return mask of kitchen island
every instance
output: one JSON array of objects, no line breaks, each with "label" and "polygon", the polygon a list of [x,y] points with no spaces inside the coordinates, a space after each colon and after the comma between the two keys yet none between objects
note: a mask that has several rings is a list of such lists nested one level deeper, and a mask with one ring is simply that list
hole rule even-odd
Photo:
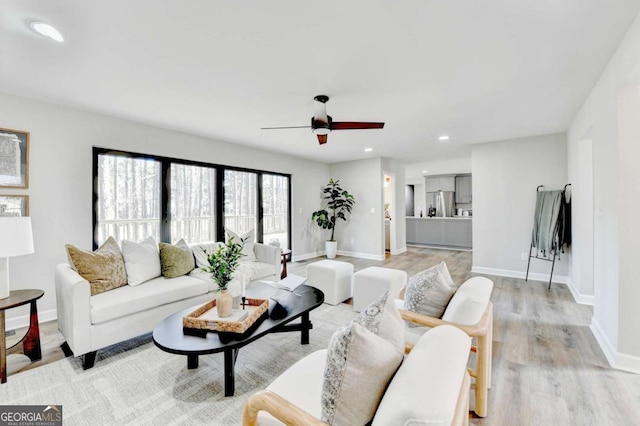
[{"label": "kitchen island", "polygon": [[440,247],[446,247],[466,249],[472,249],[472,217],[406,217],[406,244],[425,245]]}]

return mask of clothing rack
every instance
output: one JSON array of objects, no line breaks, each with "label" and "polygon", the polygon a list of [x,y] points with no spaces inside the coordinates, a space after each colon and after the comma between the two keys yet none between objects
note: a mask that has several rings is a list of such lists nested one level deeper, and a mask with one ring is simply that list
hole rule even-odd
[{"label": "clothing rack", "polygon": [[525,281],[528,281],[528,275],[532,258],[549,262],[551,262],[551,269],[548,288],[550,291],[555,263],[559,249],[564,253],[563,245],[570,245],[571,241],[570,228],[571,213],[570,202],[567,197],[567,187],[572,185],[570,183],[565,185],[561,193],[561,202],[556,220],[556,224],[552,238],[553,242],[551,249],[542,251],[543,255],[539,255],[540,251],[538,246],[533,255],[534,241],[539,241],[535,234],[537,229],[539,231],[538,215],[542,205],[538,196],[541,188],[544,190],[544,185],[539,185],[536,189],[536,211],[534,214],[534,226],[532,232],[532,237],[530,247]]}]

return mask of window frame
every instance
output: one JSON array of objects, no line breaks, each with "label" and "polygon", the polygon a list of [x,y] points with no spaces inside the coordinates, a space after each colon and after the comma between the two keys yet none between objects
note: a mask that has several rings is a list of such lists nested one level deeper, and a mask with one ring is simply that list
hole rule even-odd
[{"label": "window frame", "polygon": [[169,197],[170,191],[170,167],[173,163],[178,164],[189,165],[215,169],[216,180],[215,195],[216,239],[220,240],[225,233],[224,224],[224,170],[253,173],[257,174],[257,215],[256,242],[263,243],[263,222],[264,218],[263,197],[262,193],[263,189],[262,178],[263,174],[282,176],[288,178],[287,223],[288,247],[291,247],[292,233],[292,175],[273,171],[254,169],[169,157],[98,147],[92,147],[92,157],[93,165],[92,170],[93,180],[92,209],[93,249],[98,249],[98,211],[97,206],[98,200],[99,176],[98,159],[100,155],[114,155],[156,161],[160,163],[161,192],[160,197],[160,230],[161,242],[171,243],[171,217]]}]

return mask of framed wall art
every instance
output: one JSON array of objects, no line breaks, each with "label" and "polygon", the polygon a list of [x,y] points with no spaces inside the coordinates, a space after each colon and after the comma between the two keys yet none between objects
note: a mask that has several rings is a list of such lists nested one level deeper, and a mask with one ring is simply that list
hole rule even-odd
[{"label": "framed wall art", "polygon": [[29,132],[0,128],[0,187],[9,188],[28,188],[29,148]]},{"label": "framed wall art", "polygon": [[0,195],[0,217],[12,216],[13,217],[22,217],[29,216],[29,197],[26,195]]}]

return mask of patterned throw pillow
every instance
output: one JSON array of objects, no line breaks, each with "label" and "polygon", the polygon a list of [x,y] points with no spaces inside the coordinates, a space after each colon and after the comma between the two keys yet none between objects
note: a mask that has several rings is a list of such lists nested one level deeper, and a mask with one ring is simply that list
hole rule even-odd
[{"label": "patterned throw pillow", "polygon": [[127,276],[124,261],[120,250],[115,240],[110,236],[105,243],[94,252],[82,250],[70,244],[65,245],[70,263],[73,269],[77,271],[90,285],[90,291],[92,296],[116,288],[127,285]]},{"label": "patterned throw pillow", "polygon": [[[403,309],[431,317],[441,318],[449,302],[455,293],[456,287],[452,280],[445,263],[441,262],[440,264],[419,273],[411,277],[408,282],[406,289]],[[414,325],[409,323],[410,326]]]},{"label": "patterned throw pillow", "polygon": [[256,262],[257,260],[254,252],[255,230],[253,229],[242,235],[239,235],[234,232],[230,230],[226,230],[227,236],[227,243],[230,238],[233,237],[234,242],[240,244],[243,239],[245,240],[242,252],[245,256],[240,259],[242,260]]},{"label": "patterned throw pillow", "polygon": [[159,243],[162,274],[166,278],[175,278],[190,273],[195,267],[195,261],[192,251],[183,238],[174,245],[166,243]]},{"label": "patterned throw pillow", "polygon": [[387,291],[378,299],[365,308],[357,317],[352,320],[353,323],[359,323],[370,331],[389,341],[401,351],[404,351],[405,338],[404,337],[404,323],[392,298],[389,297],[389,292]]},{"label": "patterned throw pillow", "polygon": [[332,337],[328,348],[322,393],[321,420],[332,425],[363,425],[371,421],[387,386],[403,360],[404,353],[387,340],[373,333],[358,323],[353,323],[337,331]]}]

